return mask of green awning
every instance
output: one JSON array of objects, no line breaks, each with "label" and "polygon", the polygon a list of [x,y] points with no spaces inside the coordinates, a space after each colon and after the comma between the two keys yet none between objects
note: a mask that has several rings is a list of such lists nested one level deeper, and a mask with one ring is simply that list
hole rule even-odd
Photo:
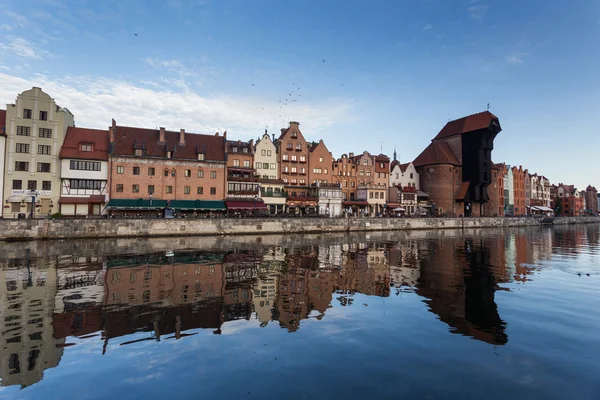
[{"label": "green awning", "polygon": [[165,208],[167,201],[158,199],[154,200],[144,199],[111,199],[106,206],[106,208],[121,209],[158,209]]},{"label": "green awning", "polygon": [[170,208],[181,210],[206,210],[223,211],[226,209],[224,201],[218,201],[196,200],[171,200],[170,204]]}]

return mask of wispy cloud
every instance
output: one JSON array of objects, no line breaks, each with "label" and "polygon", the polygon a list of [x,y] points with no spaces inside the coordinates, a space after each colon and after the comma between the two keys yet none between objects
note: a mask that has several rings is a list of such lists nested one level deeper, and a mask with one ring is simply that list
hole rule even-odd
[{"label": "wispy cloud", "polygon": [[520,65],[524,63],[526,58],[528,54],[526,53],[520,52],[522,53],[515,53],[511,54],[506,57],[506,61],[508,64],[515,65]]},{"label": "wispy cloud", "polygon": [[482,20],[485,16],[489,7],[483,0],[470,0],[470,4],[467,8],[468,13],[471,18],[478,21]]},{"label": "wispy cloud", "polygon": [[23,38],[17,37],[11,37],[5,42],[0,42],[0,54],[7,56],[12,56],[20,58],[32,59],[39,60],[53,56],[48,51],[42,50],[36,50],[34,44]]},{"label": "wispy cloud", "polygon": [[145,58],[143,61],[148,65],[157,68],[163,69],[167,71],[172,72],[184,77],[195,76],[198,74],[192,70],[185,65],[181,61],[175,60],[164,60],[156,58]]},{"label": "wispy cloud", "polygon": [[427,24],[425,25],[424,25],[422,29],[425,30],[429,30],[433,28],[432,24]]},{"label": "wispy cloud", "polygon": [[275,131],[287,125],[288,120],[300,120],[311,137],[327,139],[327,133],[331,127],[341,120],[351,120],[355,113],[353,101],[343,98],[332,98],[296,106],[285,115],[269,115],[268,109],[277,110],[279,105],[258,97],[223,95],[207,97],[191,90],[179,91],[174,81],[135,83],[113,79],[85,76],[69,76],[59,79],[51,79],[42,75],[24,78],[0,71],[0,103],[12,103],[19,93],[33,86],[38,86],[53,97],[61,106],[69,108],[75,115],[78,126],[94,128],[103,128],[109,125],[111,118],[115,118],[119,124],[144,127],[166,126],[171,129],[184,128],[192,132],[203,133],[214,133],[218,128],[225,129],[235,137],[246,139],[258,136],[266,126]]}]

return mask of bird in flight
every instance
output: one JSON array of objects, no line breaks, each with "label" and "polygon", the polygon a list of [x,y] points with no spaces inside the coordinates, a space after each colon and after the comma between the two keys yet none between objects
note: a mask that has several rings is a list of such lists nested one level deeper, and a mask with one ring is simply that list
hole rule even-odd
[{"label": "bird in flight", "polygon": [[133,34],[136,36],[138,36],[138,34],[136,33]]}]

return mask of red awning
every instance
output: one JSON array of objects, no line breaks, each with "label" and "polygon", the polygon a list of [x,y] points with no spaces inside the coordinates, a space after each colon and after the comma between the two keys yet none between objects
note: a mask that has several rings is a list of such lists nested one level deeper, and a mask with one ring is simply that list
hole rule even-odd
[{"label": "red awning", "polygon": [[366,201],[344,201],[342,202],[343,206],[354,206],[352,205],[361,206],[368,206],[368,202]]},{"label": "red awning", "polygon": [[401,207],[401,204],[399,203],[387,203],[387,208],[394,208]]},{"label": "red awning", "polygon": [[251,201],[226,201],[225,203],[228,210],[244,210],[263,209],[267,209],[267,207],[262,199],[261,200]]},{"label": "red awning", "polygon": [[469,188],[470,183],[468,180],[467,182],[463,182],[456,198],[456,200],[464,200],[465,197]]},{"label": "red awning", "polygon": [[105,195],[94,195],[87,197],[59,197],[59,204],[101,204],[105,203]]}]

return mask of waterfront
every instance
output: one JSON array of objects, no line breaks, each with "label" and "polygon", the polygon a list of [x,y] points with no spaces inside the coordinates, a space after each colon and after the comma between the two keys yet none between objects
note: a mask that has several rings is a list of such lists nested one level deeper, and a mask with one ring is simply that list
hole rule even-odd
[{"label": "waterfront", "polygon": [[599,397],[600,327],[598,281],[600,277],[600,224],[574,226],[308,235],[116,239],[11,243],[0,243],[1,380],[0,398],[200,398],[473,398],[590,399]]}]

